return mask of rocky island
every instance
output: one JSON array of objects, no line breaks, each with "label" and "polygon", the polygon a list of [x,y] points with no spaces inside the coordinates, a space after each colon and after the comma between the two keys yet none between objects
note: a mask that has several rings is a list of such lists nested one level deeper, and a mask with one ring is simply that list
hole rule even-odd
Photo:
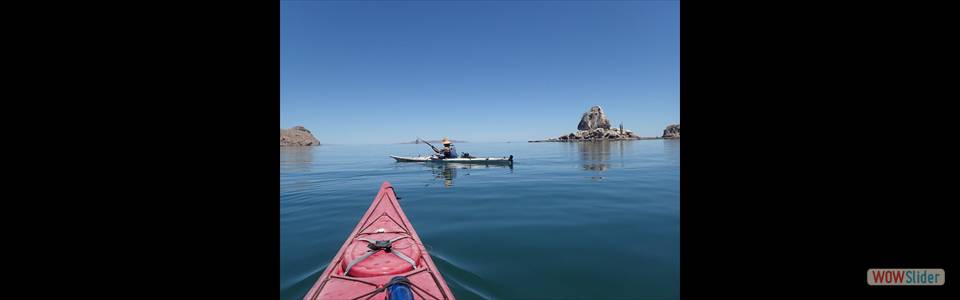
[{"label": "rocky island", "polygon": [[555,138],[544,140],[527,141],[530,142],[568,142],[587,141],[610,140],[634,140],[651,139],[674,138],[679,138],[679,124],[671,125],[664,131],[664,135],[660,137],[641,137],[635,134],[630,130],[624,129],[622,123],[617,127],[611,128],[610,122],[603,111],[599,105],[592,107],[582,115],[577,127],[578,131]]},{"label": "rocky island", "polygon": [[663,133],[662,138],[680,138],[680,124],[678,123],[679,124],[674,124],[670,125],[665,129]]},{"label": "rocky island", "polygon": [[289,146],[316,146],[320,144],[318,140],[313,136],[311,132],[302,126],[295,126],[290,129],[280,129],[280,147]]}]

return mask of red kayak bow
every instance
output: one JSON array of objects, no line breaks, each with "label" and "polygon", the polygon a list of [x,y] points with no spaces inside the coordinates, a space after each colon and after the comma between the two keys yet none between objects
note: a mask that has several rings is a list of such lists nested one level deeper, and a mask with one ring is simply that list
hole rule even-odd
[{"label": "red kayak bow", "polygon": [[413,227],[402,210],[392,186],[389,182],[384,182],[373,202],[353,231],[318,280],[305,296],[304,300],[327,299],[370,299],[381,300],[389,297],[396,299],[409,297],[413,299],[434,299],[438,300],[455,299]]}]

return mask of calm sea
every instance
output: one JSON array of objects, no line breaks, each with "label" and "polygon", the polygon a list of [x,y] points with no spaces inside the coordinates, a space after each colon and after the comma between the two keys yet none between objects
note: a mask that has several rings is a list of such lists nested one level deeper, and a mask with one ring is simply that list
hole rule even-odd
[{"label": "calm sea", "polygon": [[465,143],[457,145],[458,150],[476,156],[515,156],[514,166],[445,166],[441,164],[397,163],[389,155],[414,156],[431,152],[424,144],[362,145],[328,145],[280,149],[280,299],[301,299],[330,262],[372,201],[383,181],[392,182],[403,207],[457,299],[674,299],[679,297],[679,206],[680,140],[645,140],[641,141],[567,143]]}]

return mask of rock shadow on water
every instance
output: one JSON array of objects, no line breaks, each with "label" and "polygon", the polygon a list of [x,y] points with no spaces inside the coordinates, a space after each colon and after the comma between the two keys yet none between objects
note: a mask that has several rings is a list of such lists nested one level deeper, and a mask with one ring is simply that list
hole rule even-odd
[{"label": "rock shadow on water", "polygon": [[669,153],[679,153],[680,149],[680,139],[665,139],[664,141],[663,139],[664,149]]},{"label": "rock shadow on water", "polygon": [[314,153],[315,147],[280,147],[280,160],[282,171],[290,172],[305,173],[310,172],[314,159]]}]

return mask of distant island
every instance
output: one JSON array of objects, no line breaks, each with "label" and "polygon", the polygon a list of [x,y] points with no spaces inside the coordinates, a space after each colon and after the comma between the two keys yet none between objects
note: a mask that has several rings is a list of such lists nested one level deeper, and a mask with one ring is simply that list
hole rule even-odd
[{"label": "distant island", "polygon": [[316,146],[320,145],[319,141],[313,136],[311,132],[302,126],[295,126],[290,129],[280,129],[280,147],[295,146]]},{"label": "distant island", "polygon": [[659,137],[641,137],[635,134],[630,130],[624,129],[622,123],[616,128],[611,128],[610,122],[607,118],[601,107],[598,105],[592,107],[582,115],[577,127],[578,131],[557,137],[544,140],[533,140],[527,142],[567,142],[590,141],[619,140],[637,140],[660,139],[679,139],[679,124],[669,125],[664,131],[663,135]]},{"label": "distant island", "polygon": [[[397,143],[400,144],[418,144],[423,143],[423,141],[417,140],[413,141],[403,142]],[[467,141],[453,140],[449,140],[451,141],[451,143],[457,144],[466,143],[470,143]],[[442,140],[429,140],[431,141],[426,141],[432,144],[440,144]]]},{"label": "distant island", "polygon": [[679,123],[677,124],[669,125],[664,131],[662,137],[665,138],[675,138],[679,139],[680,137],[680,125]]}]

